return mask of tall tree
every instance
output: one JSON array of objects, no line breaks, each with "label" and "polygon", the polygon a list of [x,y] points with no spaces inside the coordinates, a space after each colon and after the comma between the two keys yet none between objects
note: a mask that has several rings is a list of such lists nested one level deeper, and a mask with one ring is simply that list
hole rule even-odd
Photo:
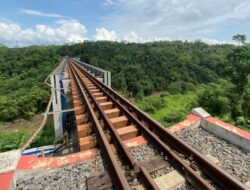
[{"label": "tall tree", "polygon": [[244,45],[246,41],[246,35],[238,34],[236,35],[234,35],[232,39],[235,41],[239,42],[240,44]]},{"label": "tall tree", "polygon": [[230,53],[227,57],[228,66],[227,69],[227,73],[232,82],[237,86],[237,90],[239,94],[242,94],[244,87],[247,83],[248,80],[247,77],[250,73],[250,45],[245,43],[246,39],[246,37],[247,36],[238,34],[239,35],[234,36],[233,38],[243,44],[243,46],[235,47],[235,48],[232,53]]}]

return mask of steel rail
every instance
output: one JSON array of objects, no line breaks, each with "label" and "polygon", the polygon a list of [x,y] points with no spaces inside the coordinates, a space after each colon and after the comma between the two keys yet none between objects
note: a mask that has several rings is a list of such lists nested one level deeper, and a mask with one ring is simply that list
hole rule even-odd
[{"label": "steel rail", "polygon": [[[201,182],[199,178],[191,166],[193,164],[198,164],[200,170],[212,179],[217,184],[222,187],[226,189],[247,189],[247,187],[231,176],[223,170],[204,158],[200,153],[190,146],[186,144],[180,139],[176,136],[172,134],[158,123],[152,119],[146,114],[128,101],[122,97],[116,92],[101,82],[91,75],[78,65],[75,63],[80,70],[86,74],[86,76],[104,92],[107,94],[110,99],[115,99],[117,104],[120,107],[126,107],[127,112],[132,113],[135,118],[136,123],[138,123],[138,120],[143,122],[145,124],[143,128],[148,134],[155,135],[154,139],[158,139],[168,147],[164,147],[168,150],[171,155],[176,155],[174,161],[174,162],[181,163],[182,159],[178,155],[178,153],[172,150],[171,146],[172,147],[181,153],[187,158],[192,158],[193,160],[190,166],[185,167],[181,167],[182,173],[186,173],[186,176],[190,183],[196,186],[200,185],[207,189],[214,189],[206,183]],[[171,147],[170,147],[165,144],[168,143]],[[163,147],[163,145],[160,146]]]},{"label": "steel rail", "polygon": [[[114,139],[116,143],[117,148],[117,152],[123,152],[122,156],[123,155],[125,156],[125,160],[124,161],[129,164],[130,167],[131,165],[130,169],[133,169],[133,173],[137,173],[139,174],[147,189],[150,189],[159,190],[159,188],[156,184],[153,179],[150,175],[147,170],[146,170],[142,167],[137,165],[137,164],[131,156],[121,139],[121,138],[117,132],[113,125],[109,120],[97,102],[96,102],[94,97],[87,87],[83,81],[82,79],[82,84],[83,84],[91,99],[101,116],[104,122],[104,127],[107,127],[113,135]],[[79,75],[81,74],[83,73],[79,73]]]},{"label": "steel rail", "polygon": [[[114,143],[117,147],[117,152],[121,154],[124,158],[124,161],[128,170],[129,169],[131,168],[136,170],[137,169],[138,171],[138,168],[136,168],[136,164],[134,160],[130,155],[128,151],[124,145],[113,125],[109,120],[103,111],[98,103],[96,102],[94,97],[90,91],[87,87],[82,80],[82,83],[84,87],[89,95],[95,107],[101,115],[98,115],[100,116],[104,123],[104,127],[109,130],[112,134],[112,140],[116,141]],[[79,72],[78,74],[80,74]]]},{"label": "steel rail", "polygon": [[[174,152],[172,148],[167,145],[159,139],[159,137],[152,132],[130,112],[119,102],[111,96],[104,90],[94,81],[91,82],[93,82],[111,99],[113,103],[115,103],[118,108],[129,118],[132,123],[136,124],[146,137],[151,140],[161,148],[165,153],[169,158],[170,156],[169,162],[177,168],[180,173],[185,176],[192,185],[198,188],[210,190],[216,189],[212,186],[211,186],[209,182],[205,180],[199,175],[187,164],[178,156],[176,152]],[[145,178],[148,175],[144,175]]]},{"label": "steel rail", "polygon": [[88,115],[90,120],[93,122],[93,129],[98,138],[97,139],[99,145],[109,165],[108,169],[109,171],[110,176],[112,176],[112,182],[116,189],[120,189],[127,190],[131,189],[126,178],[121,169],[113,153],[113,151],[109,143],[101,126],[90,103],[86,95],[86,94],[80,84],[79,78],[71,67],[70,68],[70,72],[71,74],[74,78],[81,94],[83,98],[83,100],[86,106],[86,108],[85,108],[90,114]]}]

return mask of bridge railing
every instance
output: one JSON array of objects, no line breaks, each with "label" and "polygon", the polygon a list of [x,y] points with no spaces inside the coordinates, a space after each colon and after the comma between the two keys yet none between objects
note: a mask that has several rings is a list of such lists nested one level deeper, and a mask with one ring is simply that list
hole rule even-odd
[{"label": "bridge railing", "polygon": [[111,72],[108,71],[94,66],[80,61],[79,60],[74,58],[74,61],[78,63],[79,65],[83,67],[87,70],[89,71],[93,74],[98,78],[101,78],[103,83],[110,87],[111,87]]}]

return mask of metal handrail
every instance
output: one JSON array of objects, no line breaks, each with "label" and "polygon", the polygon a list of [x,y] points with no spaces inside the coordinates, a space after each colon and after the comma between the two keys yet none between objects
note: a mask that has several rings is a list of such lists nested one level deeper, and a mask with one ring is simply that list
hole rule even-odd
[{"label": "metal handrail", "polygon": [[[20,148],[22,152],[23,151],[32,143],[32,142],[38,134],[44,127],[46,123],[48,114],[43,114],[43,118],[41,124],[39,126],[33,134],[24,145]],[[52,103],[52,95],[51,95],[45,111],[45,113],[48,113],[51,105]]]}]

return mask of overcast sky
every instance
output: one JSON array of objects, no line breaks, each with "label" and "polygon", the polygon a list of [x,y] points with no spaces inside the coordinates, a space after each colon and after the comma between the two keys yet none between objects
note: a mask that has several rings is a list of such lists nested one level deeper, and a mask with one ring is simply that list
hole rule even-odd
[{"label": "overcast sky", "polygon": [[45,45],[50,44],[60,44],[81,42],[85,40],[112,40],[121,41],[142,42],[160,40],[193,40],[200,39],[205,42],[210,43],[232,43],[232,36],[235,34],[246,34],[250,39],[250,0],[102,0],[27,0],[23,1],[17,0],[0,1],[0,42],[9,46],[14,46],[17,42],[20,46],[39,44]]}]

